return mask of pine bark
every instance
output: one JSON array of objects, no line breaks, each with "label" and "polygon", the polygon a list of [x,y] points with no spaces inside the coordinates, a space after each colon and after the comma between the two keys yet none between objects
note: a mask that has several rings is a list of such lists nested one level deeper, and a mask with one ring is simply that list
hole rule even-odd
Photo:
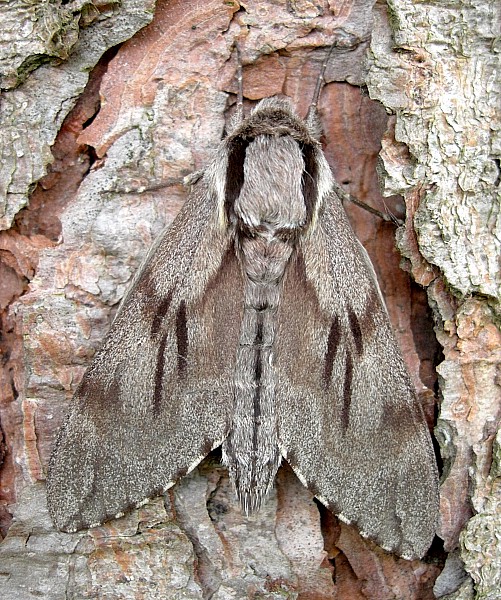
[{"label": "pine bark", "polygon": [[[2,24],[0,129],[0,293],[2,362],[0,368],[0,597],[15,600],[33,598],[173,598],[430,599],[496,599],[501,583],[500,507],[501,457],[499,365],[501,342],[499,326],[501,224],[499,191],[499,82],[494,43],[500,8],[494,0],[481,3],[401,0],[239,1],[134,0],[78,2],[6,3],[0,9]],[[286,465],[280,468],[275,489],[257,517],[243,518],[217,452],[162,497],[106,526],[70,535],[55,531],[47,514],[44,479],[51,446],[77,384],[109,326],[122,295],[148,247],[181,206],[186,194],[182,177],[207,165],[234,109],[236,87],[234,41],[238,36],[243,54],[245,110],[261,98],[276,94],[289,95],[301,116],[306,113],[321,62],[333,40],[337,43],[320,102],[325,152],[338,182],[353,195],[406,221],[398,228],[354,206],[345,206],[356,233],[371,255],[403,353],[437,441],[437,455],[442,468],[441,519],[436,542],[422,561],[406,561],[385,553],[318,505]]]}]

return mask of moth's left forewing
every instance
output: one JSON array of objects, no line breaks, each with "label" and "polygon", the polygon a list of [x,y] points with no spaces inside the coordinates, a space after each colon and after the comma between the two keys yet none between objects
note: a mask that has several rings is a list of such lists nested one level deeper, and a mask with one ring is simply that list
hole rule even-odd
[{"label": "moth's left forewing", "polygon": [[285,274],[278,317],[276,361],[278,378],[277,395],[278,431],[283,454],[306,486],[344,521],[356,524],[363,535],[372,539],[384,548],[409,558],[423,555],[431,543],[435,531],[438,501],[437,470],[429,433],[389,321],[373,272],[360,248],[338,199],[331,196],[320,211],[316,228],[301,240]]},{"label": "moth's left forewing", "polygon": [[198,464],[227,434],[231,419],[232,391],[231,382],[242,314],[242,279],[231,232],[221,225],[214,195],[204,181],[200,182],[172,224],[153,247],[125,297],[110,330],[76,392],[67,418],[60,431],[50,460],[47,483],[49,511],[56,526],[63,530],[72,531],[104,522],[164,491]]}]

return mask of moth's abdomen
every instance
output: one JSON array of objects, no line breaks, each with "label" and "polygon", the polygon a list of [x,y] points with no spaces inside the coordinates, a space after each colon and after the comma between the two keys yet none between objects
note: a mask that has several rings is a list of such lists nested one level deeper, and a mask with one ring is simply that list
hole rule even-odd
[{"label": "moth's abdomen", "polygon": [[276,375],[274,364],[274,352],[276,344],[277,315],[282,277],[294,248],[295,233],[302,228],[306,220],[306,209],[302,192],[303,157],[297,142],[288,136],[260,135],[248,145],[244,165],[244,179],[231,213],[236,226],[236,250],[240,257],[245,282],[244,311],[234,373],[234,415],[231,430],[223,446],[223,456],[244,512],[248,514],[258,510],[264,497],[272,486],[281,459],[277,436],[277,418],[275,397]]},{"label": "moth's abdomen", "polygon": [[[276,241],[268,242],[259,238],[241,240],[243,269],[246,277],[245,305],[234,372],[234,410],[232,427],[223,447],[224,461],[228,467],[244,512],[248,514],[259,509],[263,498],[272,486],[280,461],[277,439],[276,426],[274,348],[280,277],[276,260],[267,261],[266,250],[278,250]],[[288,257],[284,256],[281,261],[286,262]]]}]

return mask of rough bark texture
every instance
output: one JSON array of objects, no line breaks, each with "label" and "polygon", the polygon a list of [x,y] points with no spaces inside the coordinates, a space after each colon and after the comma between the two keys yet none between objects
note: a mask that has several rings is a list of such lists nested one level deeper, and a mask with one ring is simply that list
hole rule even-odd
[{"label": "rough bark texture", "polygon": [[[494,112],[499,104],[493,45],[496,3],[391,1],[256,1],[240,4],[235,1],[80,2],[12,2],[2,5],[0,143],[0,307],[2,314],[0,393],[0,521],[4,538],[0,546],[0,597],[16,600],[35,598],[239,598],[366,599],[497,598],[501,584],[499,382],[495,380],[500,358],[498,257],[500,240],[499,149]],[[244,61],[244,93],[249,102],[281,92],[291,97],[300,114],[305,115],[321,60],[334,39],[345,48],[334,55],[320,103],[327,157],[339,182],[353,194],[379,208],[387,206],[407,223],[397,233],[404,266],[427,294],[399,266],[400,257],[394,246],[395,228],[352,206],[347,207],[358,235],[373,259],[399,340],[432,427],[438,395],[440,409],[436,433],[444,466],[439,540],[422,561],[404,561],[384,553],[318,506],[287,467],[281,467],[273,494],[257,517],[244,518],[236,505],[226,472],[213,455],[165,496],[104,527],[72,535],[55,532],[46,513],[44,474],[52,443],[76,385],[104,335],[125,288],[149,245],[184,201],[182,177],[204,166],[224,131],[235,93],[233,41],[239,35]],[[380,177],[386,198],[381,198],[376,170],[379,152]]]},{"label": "rough bark texture", "polygon": [[[383,141],[383,180],[386,192],[403,194],[407,207],[406,229],[399,234],[400,249],[409,260],[408,267],[416,281],[426,287],[434,315],[436,336],[443,348],[444,359],[438,367],[441,402],[436,432],[444,462],[444,480],[441,491],[441,524],[438,532],[448,552],[457,548],[460,531],[461,556],[473,580],[478,598],[499,598],[501,586],[501,504],[499,458],[500,381],[501,338],[498,326],[501,286],[499,264],[501,232],[499,185],[499,122],[500,86],[497,55],[491,49],[500,16],[499,3],[429,3],[393,2],[376,6],[367,85],[371,95],[395,111],[394,138]],[[461,573],[446,568],[435,588],[436,593],[453,589]]]}]

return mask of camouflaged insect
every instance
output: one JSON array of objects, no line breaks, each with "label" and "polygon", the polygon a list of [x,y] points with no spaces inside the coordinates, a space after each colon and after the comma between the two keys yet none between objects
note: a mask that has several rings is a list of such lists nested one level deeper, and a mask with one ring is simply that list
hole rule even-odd
[{"label": "camouflaged insect", "polygon": [[160,494],[193,469],[213,449],[220,446],[244,513],[256,512],[270,490],[282,458],[288,462],[304,485],[331,511],[385,549],[410,559],[425,554],[434,536],[438,509],[437,467],[428,429],[391,327],[371,263],[353,233],[333,186],[332,174],[321,149],[314,111],[305,121],[297,116],[287,100],[274,98],[262,100],[247,118],[239,118],[216,152],[176,219],[154,246],[125,297],[110,330],[76,392],[70,413],[60,432],[50,461],[47,486],[50,513],[57,528],[70,532],[104,522]]}]

